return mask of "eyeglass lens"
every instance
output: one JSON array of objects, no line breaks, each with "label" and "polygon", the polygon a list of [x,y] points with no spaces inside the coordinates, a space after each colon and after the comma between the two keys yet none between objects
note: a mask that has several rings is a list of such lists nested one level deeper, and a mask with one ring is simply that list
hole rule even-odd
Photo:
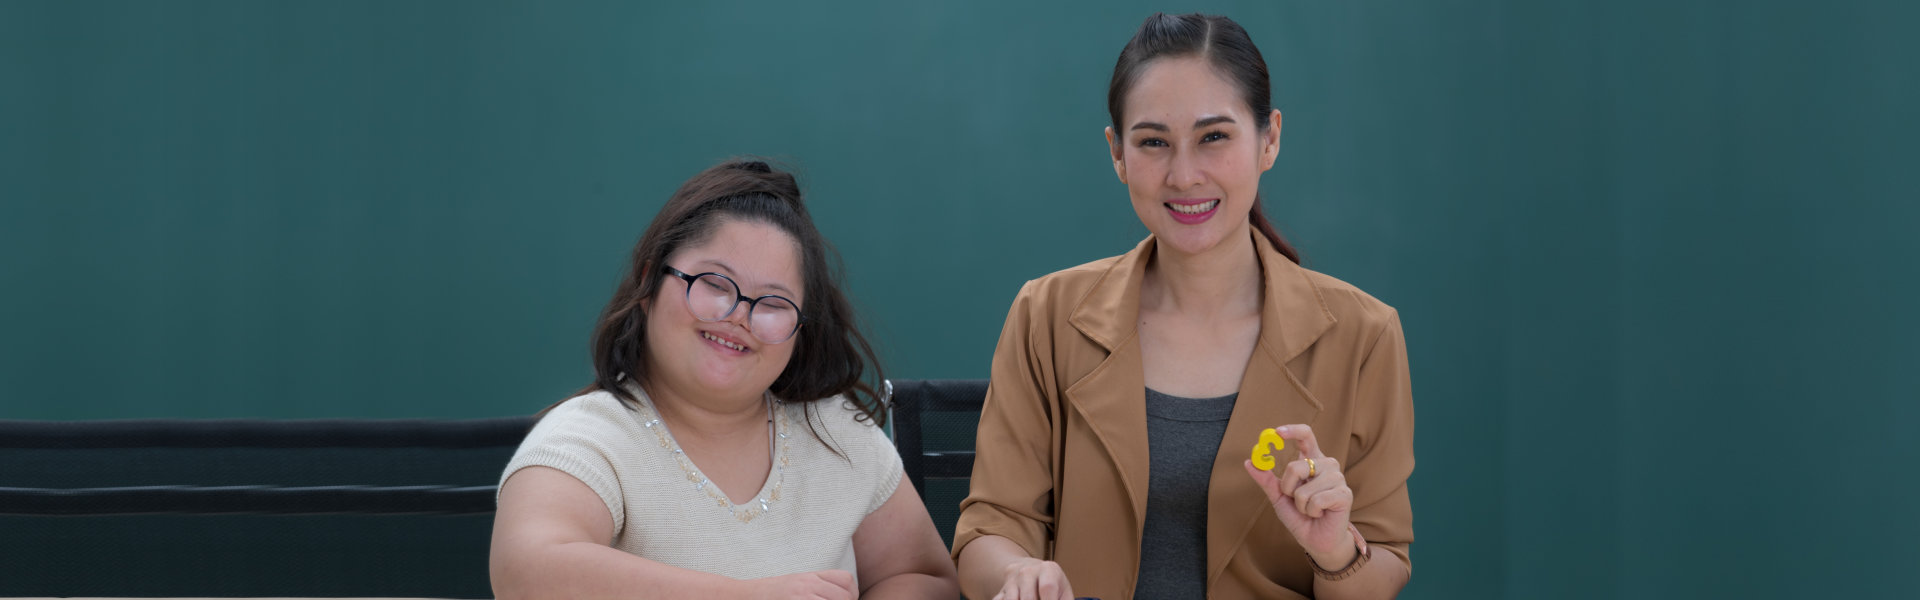
[{"label": "eyeglass lens", "polygon": [[[698,276],[688,284],[687,305],[696,318],[709,322],[722,320],[739,308],[741,295],[733,281],[718,274],[709,273]],[[793,304],[778,296],[763,296],[752,301],[749,310],[749,328],[755,337],[768,344],[784,342],[792,336],[798,326],[799,310]]]}]

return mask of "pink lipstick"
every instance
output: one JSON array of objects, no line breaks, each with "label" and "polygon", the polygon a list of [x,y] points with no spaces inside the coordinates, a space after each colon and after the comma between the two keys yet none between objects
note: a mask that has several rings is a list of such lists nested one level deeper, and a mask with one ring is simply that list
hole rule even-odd
[{"label": "pink lipstick", "polygon": [[1171,200],[1163,204],[1170,215],[1177,221],[1184,224],[1197,224],[1207,221],[1217,212],[1221,203],[1219,198],[1209,199],[1181,199]]}]

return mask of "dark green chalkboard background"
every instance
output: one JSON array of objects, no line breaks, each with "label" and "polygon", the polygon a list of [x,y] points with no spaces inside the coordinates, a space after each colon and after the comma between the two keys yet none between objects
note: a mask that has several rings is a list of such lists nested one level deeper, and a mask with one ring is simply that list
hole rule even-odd
[{"label": "dark green chalkboard background", "polygon": [[844,254],[850,283],[897,378],[984,377],[1005,306],[1024,279],[1126,249],[1143,235],[1103,154],[1104,84],[1120,45],[1153,10],[1225,12],[1248,26],[1270,62],[1285,123],[1282,157],[1262,186],[1274,215],[1315,267],[1360,285],[1403,312],[1419,411],[1416,575],[1407,598],[1912,596],[1920,442],[1920,322],[1920,117],[1920,7],[1902,2],[1435,1],[969,2],[0,2],[0,418],[253,417],[472,417],[530,413],[585,383],[587,332],[644,223],[681,179],[730,154],[785,156],[802,170],[818,221]]}]

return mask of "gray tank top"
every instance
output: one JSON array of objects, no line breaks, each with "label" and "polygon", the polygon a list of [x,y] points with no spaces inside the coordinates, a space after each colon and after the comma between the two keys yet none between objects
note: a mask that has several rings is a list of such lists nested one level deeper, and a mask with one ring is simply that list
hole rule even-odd
[{"label": "gray tank top", "polygon": [[1140,568],[1134,598],[1205,598],[1207,497],[1213,465],[1238,395],[1198,399],[1173,396],[1146,389],[1146,407],[1150,461],[1148,498],[1142,539]]}]

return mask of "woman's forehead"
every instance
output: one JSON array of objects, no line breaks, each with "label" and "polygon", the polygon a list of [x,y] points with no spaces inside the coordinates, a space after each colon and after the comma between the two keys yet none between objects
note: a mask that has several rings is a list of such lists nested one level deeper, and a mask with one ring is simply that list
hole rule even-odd
[{"label": "woman's forehead", "polygon": [[1243,122],[1251,112],[1241,92],[1233,82],[1202,57],[1182,57],[1156,60],[1145,68],[1128,94],[1126,122],[1121,125],[1130,129],[1140,122],[1149,121],[1169,126],[1191,127],[1195,121],[1215,116],[1227,116]]},{"label": "woman's forehead", "polygon": [[668,260],[683,268],[691,268],[722,273],[734,279],[745,291],[777,288],[780,295],[795,297],[803,291],[800,255],[797,240],[782,229],[769,223],[728,218],[723,218],[705,240],[679,249]]}]

